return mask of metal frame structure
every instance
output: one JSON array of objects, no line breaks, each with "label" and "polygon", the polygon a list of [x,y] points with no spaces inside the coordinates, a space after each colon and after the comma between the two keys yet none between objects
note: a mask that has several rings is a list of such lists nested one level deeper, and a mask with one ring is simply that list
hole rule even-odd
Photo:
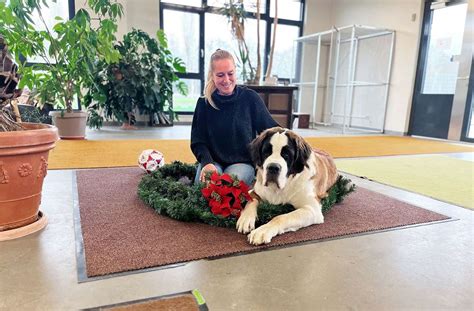
[{"label": "metal frame structure", "polygon": [[[297,111],[301,113],[302,87],[313,87],[312,112],[310,120],[313,126],[317,124],[329,125],[333,124],[336,91],[338,87],[345,87],[345,101],[342,115],[336,115],[342,118],[342,132],[345,133],[347,129],[351,128],[364,131],[379,132],[383,132],[385,123],[387,105],[395,36],[395,31],[393,30],[360,25],[351,25],[342,27],[333,27],[333,29],[312,34],[300,37],[295,40],[293,61],[298,57],[299,64],[295,67],[297,80],[291,82],[299,87],[297,107]],[[387,73],[384,81],[355,81],[357,61],[359,50],[359,42],[381,36],[391,36],[390,41],[390,45],[386,62],[387,66]],[[351,118],[358,118],[352,114],[354,98],[354,88],[362,86],[366,87],[385,86],[383,102],[383,121],[380,128],[363,128],[351,126]],[[302,48],[304,44],[311,44],[316,46],[316,58],[314,76],[314,81],[303,81],[303,66],[307,65],[305,62],[305,56]],[[350,44],[347,75],[347,83],[337,83],[341,80],[338,74],[340,63],[340,52],[342,44]],[[329,50],[328,55],[326,85],[318,85],[321,67],[321,46],[327,46]],[[326,88],[323,110],[323,116],[330,115],[330,122],[318,122],[316,119],[316,114],[318,103],[318,88]],[[330,112],[326,114],[325,110],[327,104],[330,104]]]}]

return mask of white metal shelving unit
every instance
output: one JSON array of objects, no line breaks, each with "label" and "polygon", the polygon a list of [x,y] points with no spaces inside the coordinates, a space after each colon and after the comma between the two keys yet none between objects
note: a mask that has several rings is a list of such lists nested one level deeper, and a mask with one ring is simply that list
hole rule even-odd
[{"label": "white metal shelving unit", "polygon": [[[395,36],[395,30],[378,28],[360,25],[349,25],[297,38],[295,42],[293,60],[297,60],[298,67],[293,66],[296,71],[297,80],[290,82],[298,86],[298,93],[297,112],[302,113],[309,113],[311,124],[341,125],[343,133],[349,129],[383,132],[384,128]],[[304,99],[308,103],[307,97],[312,97],[312,103],[310,112],[307,104],[306,111],[302,111]],[[314,72],[310,73],[312,65],[314,62]],[[312,96],[306,90],[312,89]],[[311,52],[308,46],[312,46]]]}]

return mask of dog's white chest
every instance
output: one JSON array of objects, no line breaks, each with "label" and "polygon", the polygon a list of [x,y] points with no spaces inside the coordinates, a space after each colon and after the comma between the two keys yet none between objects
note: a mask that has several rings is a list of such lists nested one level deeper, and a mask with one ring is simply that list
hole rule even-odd
[{"label": "dog's white chest", "polygon": [[254,188],[256,192],[263,200],[272,204],[287,204],[298,205],[303,199],[303,201],[307,198],[314,198],[315,196],[314,187],[312,183],[304,182],[308,179],[301,175],[294,177],[290,177],[284,188],[280,190],[274,183],[266,187],[260,183],[256,183]]}]

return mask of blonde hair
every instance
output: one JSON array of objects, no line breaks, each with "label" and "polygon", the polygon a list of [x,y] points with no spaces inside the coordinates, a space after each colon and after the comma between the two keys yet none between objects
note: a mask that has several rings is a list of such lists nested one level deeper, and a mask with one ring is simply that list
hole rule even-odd
[{"label": "blonde hair", "polygon": [[206,84],[204,90],[204,97],[207,101],[213,108],[218,109],[212,99],[212,95],[216,88],[215,84],[213,80],[214,62],[218,60],[227,59],[231,59],[235,66],[235,62],[233,57],[231,53],[225,50],[219,49],[217,49],[211,56],[209,66]]}]

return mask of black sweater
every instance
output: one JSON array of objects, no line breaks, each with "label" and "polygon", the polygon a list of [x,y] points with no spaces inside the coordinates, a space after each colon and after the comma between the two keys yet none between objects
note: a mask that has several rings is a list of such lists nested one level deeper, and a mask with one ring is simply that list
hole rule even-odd
[{"label": "black sweater", "polygon": [[217,110],[208,104],[204,98],[199,98],[197,102],[192,123],[191,140],[191,148],[197,159],[203,166],[214,161],[225,166],[236,163],[251,163],[251,160],[248,148],[249,143],[261,132],[265,129],[279,125],[272,118],[260,97],[255,91],[251,90],[244,86],[236,86],[233,94],[228,96],[219,95],[216,90],[212,95],[212,99],[219,110]]}]

